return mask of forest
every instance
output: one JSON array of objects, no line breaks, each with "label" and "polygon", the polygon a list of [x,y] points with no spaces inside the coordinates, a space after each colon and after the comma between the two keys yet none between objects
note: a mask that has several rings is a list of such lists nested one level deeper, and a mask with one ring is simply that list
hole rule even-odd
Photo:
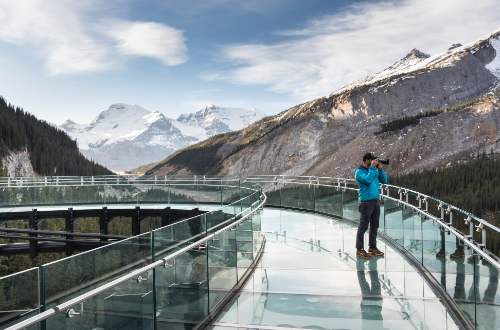
[{"label": "forest", "polygon": [[478,155],[473,159],[445,167],[420,171],[395,177],[391,179],[391,184],[407,187],[432,196],[471,212],[479,216],[487,218],[491,222],[498,226],[500,223],[500,157],[492,153],[489,154],[483,153]]},{"label": "forest", "polygon": [[[17,151],[28,150],[32,165],[35,172],[40,175],[97,175],[112,174],[112,172],[104,167],[92,161],[85,158],[78,149],[76,141],[72,140],[66,133],[45,121],[37,119],[36,117],[20,108],[7,103],[4,99],[0,97],[0,157],[3,158],[11,152]],[[0,175],[6,175],[5,169],[1,169]]]}]

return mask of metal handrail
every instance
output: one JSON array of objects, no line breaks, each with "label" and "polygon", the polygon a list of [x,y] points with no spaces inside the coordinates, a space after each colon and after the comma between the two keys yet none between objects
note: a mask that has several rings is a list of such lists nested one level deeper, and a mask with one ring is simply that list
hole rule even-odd
[{"label": "metal handrail", "polygon": [[136,184],[141,183],[165,183],[174,182],[191,181],[195,184],[201,182],[219,182],[223,181],[228,182],[238,182],[240,178],[232,177],[217,178],[213,177],[200,176],[186,177],[152,176],[122,175],[105,175],[103,176],[55,176],[33,177],[0,177],[0,186],[15,187],[40,186],[81,185],[116,184],[121,185],[127,183],[132,183]]},{"label": "metal handrail", "polygon": [[[34,177],[0,177],[0,187],[5,186],[13,188],[18,187],[59,186],[80,186],[109,184],[110,185],[121,185],[154,184],[159,185],[166,184],[187,185],[211,182],[217,183],[228,182],[240,182],[242,178],[232,177],[212,177],[200,176],[184,177],[121,175],[105,175],[103,176],[56,176]],[[286,181],[288,183],[303,183],[303,182],[319,184],[321,180],[326,180],[343,184],[343,187],[349,189],[348,184],[357,185],[354,179],[332,177],[312,176],[265,175],[256,175],[242,179],[245,181],[253,180],[257,183],[277,183]],[[391,188],[399,190],[403,190],[407,193],[411,193],[420,198],[424,198],[430,200],[447,207],[448,210],[452,210],[464,214],[466,218],[470,217],[471,220],[500,234],[500,228],[469,212],[453,205],[436,198],[408,188],[386,184],[382,184],[381,187],[386,189]],[[189,183],[182,184],[183,181],[193,181]],[[265,180],[273,177],[271,181]],[[247,187],[240,187],[246,190]]]},{"label": "metal handrail", "polygon": [[[154,268],[161,266],[166,266],[170,260],[174,259],[178,256],[208,241],[217,235],[237,225],[249,217],[253,212],[251,212],[243,216],[239,219],[224,227],[185,247],[180,249],[165,257],[149,264],[143,267],[130,272],[107,283],[69,300],[48,309],[32,317],[26,319],[11,326],[6,328],[5,330],[19,330],[47,319],[55,314],[68,310],[72,307],[81,303],[122,283],[128,280],[136,277]],[[250,207],[253,211],[256,211],[264,205],[266,201],[266,195],[264,194],[262,199],[253,203]],[[233,220],[237,218],[239,214],[233,217]]]},{"label": "metal handrail", "polygon": [[[433,197],[411,189],[387,184],[380,184],[381,198],[389,199],[413,209],[420,214],[435,221],[446,231],[451,233],[462,241],[493,266],[500,270],[499,259],[488,252],[485,246],[486,228],[500,234],[500,229],[492,224],[462,209]],[[177,177],[173,178],[161,177],[163,178],[144,176],[106,176],[84,177],[57,177],[17,178],[22,185],[14,185],[15,179],[0,178],[0,187],[10,185],[10,187],[27,187],[23,184],[29,183],[42,186],[50,185],[61,186],[70,183],[76,186],[84,184],[94,185],[105,184],[115,185],[118,180],[120,185],[135,184],[157,184],[188,185],[212,182],[230,182],[264,184],[295,184],[331,187],[341,191],[349,190],[354,191],[358,190],[356,181],[352,179],[329,177],[305,176],[270,175],[257,175],[244,178],[213,178],[201,177],[181,178]],[[451,214],[452,211],[462,215],[465,222],[471,224],[472,228],[483,233],[483,243],[475,242],[472,236],[466,237],[451,223],[432,214],[419,203],[426,199],[426,206],[430,200],[435,203],[442,209]],[[66,302],[53,308],[53,312],[46,314],[49,310],[41,313],[36,316],[45,319],[56,312],[69,308]],[[412,204],[408,199],[409,194],[414,194],[419,205]],[[165,261],[175,257],[168,256],[156,262],[153,268]],[[151,268],[128,275],[127,279],[137,275]],[[204,242],[205,238],[190,245],[196,246]],[[242,210],[239,214],[243,214],[243,217],[247,217],[246,210]],[[396,196],[391,196],[392,189],[397,192]],[[233,225],[230,224],[220,230],[220,232]],[[252,190],[253,189],[239,185],[240,188]],[[77,297],[70,301],[75,305]],[[180,182],[191,181],[194,183],[186,184]],[[264,204],[261,199],[260,207]],[[264,202],[267,197],[264,193]]]},{"label": "metal handrail", "polygon": [[[180,250],[154,263],[116,279],[105,285],[92,290],[73,299],[70,301],[75,301],[79,299],[85,300],[107,288],[111,287],[110,283],[114,283],[115,285],[155,267],[196,246],[201,244],[223,231],[236,225],[247,218],[265,203],[266,196],[258,189],[246,187],[239,185],[239,180],[217,179],[212,181],[219,183],[217,187],[226,187],[239,188],[242,190],[251,191],[251,193],[240,198],[228,204],[224,204],[219,208],[203,214],[205,216],[215,212],[218,212],[229,206],[241,205],[245,200],[249,199],[258,194],[257,200],[245,208],[241,208],[239,212],[235,214],[229,219],[211,228],[212,233]],[[22,328],[28,325],[26,322],[33,324],[49,317],[55,312],[65,309],[60,306],[73,306],[73,304],[68,305],[68,301],[53,307],[52,313],[50,309],[25,320],[10,327],[14,329]],[[196,186],[212,186],[205,180],[194,180]],[[183,185],[178,183],[187,180],[178,178],[175,180],[170,180],[173,186]],[[92,184],[102,185],[102,181],[110,182],[107,180],[91,180]],[[222,182],[238,182],[238,185],[221,185]],[[192,220],[200,215],[178,221],[177,223]],[[144,184],[145,181],[151,185],[153,180],[141,180],[140,184]],[[61,261],[61,259],[54,262],[46,264],[47,265]],[[115,184],[114,179],[117,177],[112,177],[112,183]],[[44,183],[49,182],[42,179],[40,181]],[[67,181],[78,182],[78,180],[69,180]],[[76,257],[75,255],[63,259]],[[129,183],[133,185],[138,183]],[[133,239],[135,236],[127,239]],[[154,180],[157,185],[159,183]],[[88,253],[89,251],[80,253]],[[80,303],[76,301],[74,304]],[[166,227],[174,225],[171,224]],[[117,242],[111,244],[116,244]]]},{"label": "metal handrail", "polygon": [[[482,232],[483,242],[477,242],[471,237],[466,237],[454,226],[433,215],[427,210],[418,205],[414,205],[405,199],[403,199],[403,195],[399,194],[397,198],[388,195],[380,194],[385,198],[390,199],[407,206],[413,209],[419,213],[435,221],[443,228],[462,240],[466,245],[470,247],[483,258],[500,270],[500,262],[497,256],[487,250],[485,245],[486,237],[485,226],[499,234],[500,229],[484,220],[450,204],[444,202],[440,200],[413,190],[401,187],[381,183],[380,187],[383,193],[384,189],[392,188],[403,191],[413,193],[420,198],[426,198],[435,202],[448,210],[454,210],[465,215],[466,219],[478,230]],[[296,177],[283,175],[259,175],[246,178],[246,180],[262,183],[283,184],[288,183],[293,184],[323,186],[347,190],[358,191],[357,184],[354,179],[336,178],[329,177],[299,176]],[[326,179],[336,183],[342,183],[338,185],[320,183],[320,179]],[[477,221],[478,225],[474,225],[473,221]]]},{"label": "metal handrail", "polygon": [[[412,193],[416,196],[419,196],[428,200],[432,200],[439,204],[450,208],[451,209],[464,214],[471,217],[471,220],[476,221],[481,224],[500,234],[500,228],[499,228],[483,219],[482,219],[467,211],[429,195],[424,194],[414,190],[408,188],[387,184],[381,184],[381,188],[393,188],[399,190],[401,189],[408,193]],[[247,180],[272,177],[279,178],[283,181],[284,180],[288,183],[310,183],[312,179],[317,182],[321,182],[318,180],[324,179],[339,182],[352,184],[353,186],[357,187],[357,182],[353,179],[330,177],[304,176],[269,175],[259,175],[257,176],[250,176]],[[277,180],[269,181],[264,181],[258,180],[255,182],[261,182],[274,183],[278,182]],[[299,181],[302,179],[307,179],[307,182]],[[352,187],[343,186],[348,189],[354,188]]]}]

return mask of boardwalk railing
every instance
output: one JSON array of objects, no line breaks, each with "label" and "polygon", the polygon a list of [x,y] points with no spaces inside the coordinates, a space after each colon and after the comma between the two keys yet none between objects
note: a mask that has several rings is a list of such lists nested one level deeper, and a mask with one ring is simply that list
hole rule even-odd
[{"label": "boardwalk railing", "polygon": [[[191,219],[34,269],[1,280],[13,287],[13,277],[36,278],[39,284],[40,302],[22,321],[15,323],[12,330],[32,325],[48,328],[77,328],[80,322],[97,326],[111,325],[126,328],[152,328],[155,322],[200,325],[248,272],[262,247],[263,240],[259,230],[259,213],[262,205],[319,213],[353,222],[359,221],[357,184],[349,179],[324,177],[259,175],[245,178],[173,177],[142,177],[126,176],[26,178],[0,179],[0,191],[6,196],[5,205],[13,208],[42,202],[49,206],[60,202],[79,203],[81,189],[91,189],[86,203],[112,203],[190,202],[220,205],[216,210]],[[497,292],[499,264],[499,229],[483,219],[443,201],[407,188],[381,184],[381,220],[379,230],[381,236],[417,267],[446,306],[457,323],[466,328],[492,328],[500,315],[500,296]],[[1,290],[14,299],[37,299],[27,294],[7,290]],[[461,288],[466,283],[472,288],[467,296]],[[46,201],[42,199],[44,192],[54,194]],[[63,198],[68,190],[72,193],[70,200]],[[33,289],[35,285],[26,285],[26,290]],[[168,193],[158,193],[159,186]]]},{"label": "boardwalk railing", "polygon": [[[463,327],[487,329],[494,328],[500,317],[500,295],[497,290],[500,265],[498,257],[500,240],[500,232],[499,228],[464,210],[440,200],[407,188],[390,185],[381,185],[381,213],[379,233],[417,267],[434,290],[436,295],[441,298],[456,321]],[[284,176],[260,175],[246,178],[246,180],[261,185],[267,196],[266,206],[289,208],[319,213],[359,223],[358,200],[358,187],[355,181],[350,179],[307,176]],[[467,294],[462,289],[466,284],[471,288]]]},{"label": "boardwalk railing", "polygon": [[[42,205],[46,208],[57,207],[61,204],[86,205],[117,207],[133,204],[155,203],[175,207],[205,205],[208,212],[151,231],[1,278],[0,283],[0,309],[3,326],[9,329],[72,329],[86,327],[97,328],[152,329],[156,326],[196,325],[206,321],[228,298],[235,287],[247,277],[261,252],[265,240],[260,233],[260,213],[266,197],[257,185],[245,184],[233,179],[201,180],[193,179],[162,180],[114,177],[84,179],[67,177],[54,180],[39,178],[22,178],[22,184],[8,183],[0,187],[4,212],[14,211],[27,205]],[[83,195],[81,187],[88,189]]]}]

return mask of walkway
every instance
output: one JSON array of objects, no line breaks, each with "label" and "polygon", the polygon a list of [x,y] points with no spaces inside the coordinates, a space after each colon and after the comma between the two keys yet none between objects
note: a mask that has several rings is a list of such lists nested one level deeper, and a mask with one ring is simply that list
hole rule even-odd
[{"label": "walkway", "polygon": [[315,329],[385,329],[389,328],[406,329],[456,329],[455,324],[439,300],[412,266],[400,255],[389,246],[379,240],[378,246],[385,254],[385,258],[372,258],[368,261],[356,261],[354,244],[356,228],[349,222],[303,212],[265,208],[262,215],[262,231],[266,233],[267,243],[261,262],[250,279],[211,328],[216,329],[245,328],[274,329],[300,328]]}]

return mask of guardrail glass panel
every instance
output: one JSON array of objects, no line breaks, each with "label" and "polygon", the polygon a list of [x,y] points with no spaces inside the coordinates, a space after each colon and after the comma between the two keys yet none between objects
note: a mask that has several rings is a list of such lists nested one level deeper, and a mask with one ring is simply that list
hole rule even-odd
[{"label": "guardrail glass panel", "polygon": [[265,206],[269,206],[280,207],[281,205],[281,186],[278,184],[269,184],[269,191],[266,191],[267,198]]},{"label": "guardrail glass panel", "polygon": [[383,215],[384,217],[384,230],[387,235],[392,239],[402,246],[404,242],[403,239],[404,235],[403,228],[403,207],[399,205],[399,203],[390,199],[384,199],[384,211]]},{"label": "guardrail glass panel", "polygon": [[130,279],[117,285],[112,288],[77,305],[71,308],[64,313],[60,313],[53,316],[46,320],[45,329],[124,329],[128,330],[137,329],[153,329],[154,323],[153,286],[153,271],[150,270],[135,278]]},{"label": "guardrail glass panel", "polygon": [[132,237],[103,247],[85,252],[41,266],[42,280],[42,301],[49,305],[53,305],[59,303],[115,278],[133,269],[146,265],[151,258],[151,233],[146,233],[141,235]]},{"label": "guardrail glass panel", "polygon": [[342,204],[342,192],[337,188],[330,186],[317,186],[315,192],[315,211],[339,217],[342,217]]},{"label": "guardrail glass panel", "polygon": [[343,190],[342,205],[342,209],[343,207],[342,213],[344,218],[353,221],[359,222],[359,218],[360,216],[358,208],[359,204],[358,203],[358,193],[357,191],[349,190],[345,190],[344,192]]},{"label": "guardrail glass panel", "polygon": [[446,251],[450,253],[443,260],[445,265],[446,277],[446,286],[444,286],[447,292],[454,300],[470,321],[474,324],[476,317],[476,301],[474,293],[476,290],[476,279],[473,275],[477,269],[477,260],[473,253],[472,249],[467,247],[462,240],[456,238],[452,241],[446,241]]},{"label": "guardrail glass panel", "polygon": [[[500,233],[489,227],[484,226],[483,231],[484,229],[484,234],[487,239],[486,240],[486,249],[496,256],[500,256]],[[477,232],[478,240],[479,242],[483,242],[483,234],[480,230],[480,232]],[[497,220],[496,225],[500,225],[500,221]]]},{"label": "guardrail glass panel", "polygon": [[262,213],[261,209],[256,209],[255,206],[252,210],[255,212],[252,215],[252,227],[254,232],[260,232],[262,229]]},{"label": "guardrail glass panel", "polygon": [[221,210],[216,210],[218,211],[213,211],[205,214],[206,222],[206,227],[209,232],[213,231],[212,227],[213,228],[219,228],[223,226],[222,223],[226,221],[229,217],[226,213]]},{"label": "guardrail glass panel", "polygon": [[231,229],[217,234],[207,242],[208,256],[209,302],[210,310],[212,310],[237,283],[237,274],[236,235],[236,230]]},{"label": "guardrail glass panel", "polygon": [[289,183],[284,185],[281,189],[281,206],[301,209],[308,210],[314,210],[314,185]]},{"label": "guardrail glass panel", "polygon": [[196,195],[196,186],[191,184],[181,184],[176,181],[175,185],[171,185],[169,192],[170,192],[169,203],[174,204],[197,204]]},{"label": "guardrail glass panel", "polygon": [[140,191],[139,188],[133,185],[104,185],[104,202],[107,204],[116,204],[131,203],[138,204]]},{"label": "guardrail glass panel", "polygon": [[446,248],[445,239],[446,233],[436,220],[426,218],[422,225],[423,251],[423,260],[422,265],[429,270],[437,282],[444,288],[446,287],[445,274],[446,276],[445,265]]},{"label": "guardrail glass panel", "polygon": [[500,294],[498,290],[499,271],[496,267],[486,260],[482,259],[478,263],[476,279],[478,283],[476,285],[477,289],[476,300],[476,325],[478,329],[494,329],[496,324],[498,329],[498,321],[500,318]]},{"label": "guardrail glass panel", "polygon": [[235,238],[236,238],[237,264],[238,278],[239,280],[252,264],[254,258],[253,249],[253,233],[252,216],[250,216],[240,223],[236,228]]},{"label": "guardrail glass panel", "polygon": [[422,264],[422,216],[410,207],[404,207],[402,217],[403,219],[404,247],[408,252],[412,254],[419,263]]},{"label": "guardrail glass panel", "polygon": [[167,329],[176,328],[187,329],[191,328],[208,315],[208,286],[207,249],[202,245],[183,253],[174,259],[169,260],[164,266],[155,267],[155,285],[156,303],[157,329]]},{"label": "guardrail glass panel", "polygon": [[39,307],[39,273],[38,268],[33,268],[27,270],[0,278],[0,319],[3,322],[16,322],[27,317],[32,316],[32,312]]},{"label": "guardrail glass panel", "polygon": [[209,183],[208,180],[205,184],[199,185],[198,190],[198,202],[201,203],[220,203],[221,201],[221,188],[218,182],[214,181],[210,181]]},{"label": "guardrail glass panel", "polygon": [[138,203],[157,203],[168,204],[169,200],[169,194],[170,188],[166,185],[156,184],[158,185],[133,185],[134,190],[133,194],[135,194],[137,199]]},{"label": "guardrail glass panel", "polygon": [[206,233],[205,223],[204,219],[200,216],[196,216],[189,219],[183,220],[172,225],[174,245],[176,249],[181,248],[203,238]]},{"label": "guardrail glass panel", "polygon": [[105,202],[105,187],[96,185],[97,186],[92,186],[85,185],[87,186],[78,186],[68,187],[68,189],[71,193],[71,204],[77,205],[80,204],[101,204]]}]

